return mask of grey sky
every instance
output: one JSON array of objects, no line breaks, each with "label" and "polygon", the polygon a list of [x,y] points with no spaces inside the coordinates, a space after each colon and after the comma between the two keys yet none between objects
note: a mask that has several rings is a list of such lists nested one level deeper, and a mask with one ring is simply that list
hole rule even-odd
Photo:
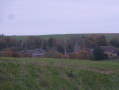
[{"label": "grey sky", "polygon": [[34,35],[53,34],[57,34],[76,33],[119,33],[119,0],[0,0],[0,34],[11,35]]}]

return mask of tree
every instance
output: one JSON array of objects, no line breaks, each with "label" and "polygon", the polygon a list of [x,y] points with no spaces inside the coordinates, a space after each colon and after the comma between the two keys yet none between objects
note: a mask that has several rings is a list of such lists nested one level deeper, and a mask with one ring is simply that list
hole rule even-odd
[{"label": "tree", "polygon": [[101,36],[95,35],[92,36],[87,38],[86,42],[86,46],[90,48],[93,48],[99,46],[104,46],[108,45],[108,41],[105,37],[104,35],[99,35]]},{"label": "tree", "polygon": [[104,60],[104,52],[100,47],[96,47],[93,52],[95,60]]},{"label": "tree", "polygon": [[55,38],[52,38],[48,39],[48,45],[51,49],[52,48],[57,46],[57,40]]},{"label": "tree", "polygon": [[85,39],[86,41],[85,36],[80,37],[80,36],[77,35],[75,36],[70,37],[67,41],[67,48],[69,49],[73,49],[75,45],[76,42],[79,44],[80,48],[84,48],[85,46],[85,41],[86,43]]},{"label": "tree", "polygon": [[23,47],[26,47],[28,49],[41,48],[42,48],[42,39],[39,37],[32,36],[28,38],[25,42],[25,46]]},{"label": "tree", "polygon": [[1,50],[7,48],[15,47],[16,46],[17,48],[17,40],[14,39],[10,37],[6,36],[0,36],[0,48]]},{"label": "tree", "polygon": [[1,50],[7,47],[7,45],[6,41],[1,38],[0,39],[0,48]]},{"label": "tree", "polygon": [[60,53],[64,54],[65,52],[64,48],[60,45],[57,46],[57,51]]},{"label": "tree", "polygon": [[48,45],[47,40],[42,40],[41,48],[47,51],[48,49],[49,51],[49,49]]},{"label": "tree", "polygon": [[100,46],[104,46],[108,45],[108,41],[104,35],[100,35],[102,36],[98,36],[97,39],[97,45]]}]

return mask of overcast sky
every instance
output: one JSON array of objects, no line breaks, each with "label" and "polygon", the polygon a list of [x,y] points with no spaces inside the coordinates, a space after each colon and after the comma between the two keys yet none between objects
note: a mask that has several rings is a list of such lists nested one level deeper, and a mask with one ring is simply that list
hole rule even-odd
[{"label": "overcast sky", "polygon": [[77,33],[119,33],[119,0],[0,0],[0,34],[11,35],[35,35],[54,34],[58,34]]}]

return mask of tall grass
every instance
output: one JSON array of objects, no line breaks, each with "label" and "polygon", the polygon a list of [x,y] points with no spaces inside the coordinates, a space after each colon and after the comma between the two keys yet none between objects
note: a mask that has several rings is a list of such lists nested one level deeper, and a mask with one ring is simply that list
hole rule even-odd
[{"label": "tall grass", "polygon": [[39,58],[7,58],[1,57],[0,60],[0,90],[118,90],[119,88],[119,62],[117,61],[100,61],[80,60],[68,60],[62,59],[64,60],[56,59],[51,59],[43,58],[45,59]]}]

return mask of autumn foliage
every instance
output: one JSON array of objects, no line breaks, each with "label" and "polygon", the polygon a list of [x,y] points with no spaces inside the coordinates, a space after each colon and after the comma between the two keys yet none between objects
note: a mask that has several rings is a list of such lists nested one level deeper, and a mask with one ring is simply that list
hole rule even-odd
[{"label": "autumn foliage", "polygon": [[6,57],[12,57],[13,56],[13,52],[9,49],[5,49],[3,56]]},{"label": "autumn foliage", "polygon": [[81,50],[79,53],[75,52],[70,53],[69,56],[70,59],[76,59],[87,60],[91,59],[91,56],[93,55],[89,54],[90,53],[85,50]]},{"label": "autumn foliage", "polygon": [[55,58],[64,59],[68,59],[69,57],[68,56],[61,53],[49,51],[46,53],[45,53],[43,57],[46,58]]}]

